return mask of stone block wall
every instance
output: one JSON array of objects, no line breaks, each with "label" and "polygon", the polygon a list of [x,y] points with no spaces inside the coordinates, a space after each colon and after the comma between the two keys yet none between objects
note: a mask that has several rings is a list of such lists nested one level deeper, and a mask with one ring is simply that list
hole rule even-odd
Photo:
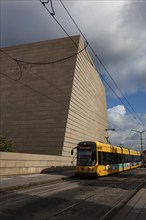
[{"label": "stone block wall", "polygon": [[16,153],[0,152],[0,176],[22,175],[28,174],[41,173],[46,172],[45,169],[49,170],[53,169],[54,170],[59,167],[63,167],[72,166],[72,163],[70,163],[70,159],[67,157],[58,156],[46,155],[30,154]]}]

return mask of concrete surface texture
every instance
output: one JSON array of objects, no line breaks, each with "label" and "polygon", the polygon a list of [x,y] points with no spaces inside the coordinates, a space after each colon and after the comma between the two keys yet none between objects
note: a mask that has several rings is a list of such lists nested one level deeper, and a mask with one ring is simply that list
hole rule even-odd
[{"label": "concrete surface texture", "polygon": [[134,195],[120,211],[110,220],[118,220],[116,219],[123,220],[145,220],[146,218],[146,185],[145,185]]},{"label": "concrete surface texture", "polygon": [[[71,158],[70,152],[72,148],[76,146],[78,142],[86,140],[94,140],[105,141],[107,122],[107,118],[105,94],[104,88],[97,72],[91,59],[87,54],[84,43],[79,36],[74,36],[72,41],[68,38],[58,39],[11,47],[1,49],[5,52],[0,53],[1,66],[0,70],[1,74],[1,84],[0,88],[1,100],[1,106],[0,113],[1,117],[0,126],[0,134],[8,138],[12,139],[16,147],[16,152],[25,153],[41,154],[48,155],[67,156]],[[15,58],[25,62],[17,62],[13,59]]]},{"label": "concrete surface texture", "polygon": [[4,177],[0,177],[0,192],[4,192],[6,191],[13,190],[21,188],[26,188],[26,187],[38,185],[46,183],[51,182],[59,181],[64,179],[73,177],[75,173],[74,170],[64,170],[56,172],[54,171],[49,173],[43,174],[24,175],[14,176]]},{"label": "concrete surface texture", "polygon": [[[44,174],[26,175],[16,176],[1,178],[0,179],[0,192],[3,192],[12,191],[16,189],[20,189],[25,188],[25,189],[30,186],[35,186],[43,184],[51,183],[67,179],[73,177],[74,177],[74,170],[61,170],[57,172],[52,171],[54,172],[50,173]],[[135,191],[135,194],[132,190],[132,195],[130,201],[128,196],[129,194],[127,190],[127,196],[123,198],[123,202],[122,199],[116,207],[112,210],[112,214],[110,215],[110,219],[113,220],[141,220],[145,220],[146,212],[146,185],[142,185],[142,189],[141,187],[140,189]],[[102,220],[109,219],[108,215],[107,217],[103,217]]]}]

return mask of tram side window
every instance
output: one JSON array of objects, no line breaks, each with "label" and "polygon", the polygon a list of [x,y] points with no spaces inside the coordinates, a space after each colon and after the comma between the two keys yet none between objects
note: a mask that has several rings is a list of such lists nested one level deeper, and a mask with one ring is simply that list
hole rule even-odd
[{"label": "tram side window", "polygon": [[130,162],[133,162],[133,157],[134,156],[130,155]]},{"label": "tram side window", "polygon": [[137,156],[137,162],[140,162],[141,160],[141,156]]},{"label": "tram side window", "polygon": [[118,155],[115,153],[100,152],[98,152],[98,164],[100,165],[113,164],[117,164],[118,162]]},{"label": "tram side window", "polygon": [[134,162],[137,162],[137,156],[134,156]]},{"label": "tram side window", "polygon": [[116,155],[118,156],[118,163],[122,163],[122,155],[120,154]]},{"label": "tram side window", "polygon": [[139,162],[141,160],[140,156],[136,155],[134,157],[134,162]]},{"label": "tram side window", "polygon": [[118,158],[116,153],[108,153],[108,163],[111,164],[117,164],[118,162]]},{"label": "tram side window", "polygon": [[141,156],[138,156],[138,160],[140,163],[141,159]]},{"label": "tram side window", "polygon": [[135,156],[131,155],[131,162],[134,162],[134,157]]},{"label": "tram side window", "polygon": [[99,150],[98,155],[98,164],[100,165],[104,165],[108,164],[108,153],[104,152],[100,152]]},{"label": "tram side window", "polygon": [[98,152],[98,163],[99,165],[103,165],[103,153],[102,152]]},{"label": "tram side window", "polygon": [[94,166],[96,164],[97,160],[96,151],[93,151],[92,156],[92,165]]},{"label": "tram side window", "polygon": [[122,157],[122,161],[123,163],[127,163],[131,161],[129,160],[131,160],[129,155],[127,154],[123,154]]},{"label": "tram side window", "polygon": [[124,156],[125,159],[124,162],[127,163],[129,162],[129,156],[130,155],[126,154]]},{"label": "tram side window", "polygon": [[103,165],[109,164],[108,163],[108,153],[104,152],[103,153]]}]

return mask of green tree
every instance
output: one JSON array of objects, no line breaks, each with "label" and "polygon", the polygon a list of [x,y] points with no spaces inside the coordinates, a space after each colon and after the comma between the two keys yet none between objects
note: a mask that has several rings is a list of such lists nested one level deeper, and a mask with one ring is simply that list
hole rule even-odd
[{"label": "green tree", "polygon": [[0,136],[0,151],[3,152],[15,152],[15,148],[11,140],[8,140],[6,137]]}]

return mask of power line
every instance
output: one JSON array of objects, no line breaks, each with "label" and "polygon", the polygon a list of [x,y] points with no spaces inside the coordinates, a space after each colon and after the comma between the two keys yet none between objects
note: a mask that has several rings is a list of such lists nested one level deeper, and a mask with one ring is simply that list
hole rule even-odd
[{"label": "power line", "polygon": [[9,55],[1,49],[0,50],[1,51],[6,54],[12,59],[19,65],[19,62],[26,64],[30,64],[41,65],[46,65],[53,64],[67,60],[83,52],[87,47],[88,46],[88,42],[85,42],[86,44],[84,48],[76,53],[73,54],[67,57],[65,57],[61,59],[53,61],[47,62],[33,62],[17,59],[18,58],[13,58],[13,57]]},{"label": "power line", "polygon": [[[43,63],[39,62],[31,62],[15,59],[17,58],[14,58],[12,59],[18,62],[17,64],[19,64],[19,62],[21,62],[27,64],[41,64],[39,65],[44,64],[50,64],[62,61],[63,60],[65,60],[75,55],[76,55],[81,52],[82,52],[82,50],[78,52],[78,53],[74,54],[69,57],[64,58],[60,60],[49,62],[41,62]],[[47,10],[53,17],[54,19],[55,12],[53,13],[52,14],[49,10],[45,5],[45,3],[47,3],[50,1],[44,2],[41,1],[41,2],[43,5]],[[75,42],[66,31],[65,32],[76,46],[78,45],[75,43]],[[57,21],[57,23],[59,23],[60,27],[64,30],[65,30],[62,25]],[[106,83],[107,83],[103,77],[101,76]],[[112,88],[111,88],[115,94],[116,96],[116,94]],[[83,50],[88,46],[86,44],[86,46]],[[56,18],[55,21],[57,20]],[[122,103],[124,104],[123,101]]]},{"label": "power line", "polygon": [[[67,32],[64,28],[54,16],[55,14],[55,12],[52,14],[48,8],[47,8],[45,4],[49,3],[49,1],[47,2],[43,2],[40,0],[40,1],[45,8],[54,19],[57,23],[67,35],[73,43],[77,46],[77,45],[72,38]],[[99,71],[98,71],[100,75],[106,84],[111,88],[113,92],[119,99],[124,106],[125,106],[125,105],[123,101],[121,99],[111,87],[106,81],[100,73]],[[71,15],[70,16],[72,20],[73,20],[76,25],[76,27],[78,27],[78,29],[83,36],[85,40],[86,38],[83,34],[75,22]],[[89,43],[89,47],[93,50],[93,49],[90,45]],[[61,0],[60,2],[63,4]],[[128,108],[127,109],[131,112]],[[70,14],[69,11],[68,14]],[[95,55],[97,56],[96,53]],[[65,6],[64,7],[65,9]],[[66,10],[67,12],[67,9]]]},{"label": "power line", "polygon": [[[50,0],[51,8],[53,8],[53,13],[51,12],[50,11],[46,6],[47,3],[48,5],[49,1],[49,0],[46,2],[45,2],[41,0],[39,0],[45,8],[50,15],[52,16],[55,21],[61,28],[64,32],[69,38],[78,49],[78,45],[68,33],[58,20],[55,18],[55,12],[53,6],[52,1]],[[91,59],[89,60],[90,62],[91,64]]]},{"label": "power line", "polygon": [[[67,35],[76,46],[77,46],[73,39],[72,38],[63,27],[59,22],[54,16],[55,14],[55,10],[53,14],[52,14],[46,6],[45,4],[46,4],[50,1],[46,2],[42,2],[41,0],[40,1],[49,13],[54,19],[57,23]],[[99,71],[98,71],[100,75],[103,80],[109,87],[112,91],[118,98],[123,105],[125,106],[125,104],[122,100],[113,89],[103,77],[100,73]],[[72,17],[70,16],[72,20],[73,20],[76,25],[76,27],[78,27],[78,29],[81,33],[84,38],[87,41],[86,37],[85,37],[79,28]],[[95,56],[99,59],[97,55],[91,46],[89,44],[89,46],[92,50],[93,51]],[[126,107],[131,114],[131,111],[126,105]],[[135,118],[138,122],[137,117],[135,117],[134,116],[134,120]],[[102,64],[101,60],[99,60],[101,64]],[[69,11],[68,14],[70,14]],[[106,71],[108,70],[106,69],[105,69]],[[60,1],[61,3],[61,0]]]},{"label": "power line", "polygon": [[[47,3],[48,5],[49,1],[49,0],[46,2],[45,2],[41,0],[39,0],[45,8],[47,11],[52,17],[55,21],[60,27],[69,38],[78,49],[78,45],[68,33],[58,20],[55,18],[55,12],[53,7],[53,14],[46,6]],[[86,58],[91,64],[93,67],[93,64],[91,60],[91,57],[90,59],[88,54],[87,52],[88,59],[85,55]],[[53,6],[52,1],[50,1],[51,7],[52,9]]]},{"label": "power line", "polygon": [[[89,42],[89,46],[92,51],[97,59],[104,69],[109,76],[111,80],[112,80],[116,87],[120,92],[123,97],[126,101],[136,116],[137,117],[133,117],[138,121],[138,119],[140,123],[144,126],[144,125],[141,120],[132,106],[129,102],[127,98],[126,98],[117,84],[105,66],[99,57],[94,50],[90,44]],[[63,3],[62,0],[60,0],[61,3],[63,7],[71,19],[78,30],[87,42],[87,39],[75,21]],[[125,104],[117,94],[107,82],[100,73],[99,71],[98,71],[100,75],[104,81],[112,91],[118,98],[123,105],[125,106]],[[131,114],[131,110],[129,110],[129,109],[126,105],[126,107]]]},{"label": "power line", "polygon": [[[25,61],[27,62],[19,60],[15,59],[14,59],[15,61],[18,60],[16,61],[28,64],[51,64],[49,63],[33,63],[29,62]],[[78,53],[77,52],[77,54],[78,54]],[[59,62],[59,61],[58,60],[58,62]]]},{"label": "power line", "polygon": [[19,67],[20,73],[19,77],[14,80],[17,81],[21,79],[22,77],[22,72],[21,67],[18,61],[19,60],[17,60],[11,56],[1,49],[0,50],[0,51],[9,57],[16,62],[17,66]]},{"label": "power line", "polygon": [[[37,65],[51,64],[66,60],[67,59],[68,59],[80,53],[87,48],[88,44],[88,42],[86,42],[86,46],[81,50],[77,53],[74,54],[70,56],[56,61],[48,62],[30,62],[17,59],[10,56],[8,57],[10,57],[14,60],[18,62],[17,65],[20,61],[21,63],[30,64],[37,64],[35,65],[39,64]],[[56,18],[54,18],[55,13],[54,8],[53,11],[54,11],[52,14],[49,10],[45,5],[46,4],[50,1],[44,2],[43,2],[40,0],[40,1],[47,10],[55,20],[59,25],[65,32],[67,35],[77,47],[78,47],[78,46],[72,38],[71,36],[70,38],[70,36],[63,27],[58,21]],[[38,77],[42,79],[40,76]],[[109,123],[113,124],[110,122],[109,122]],[[1,51],[3,52],[2,49]]]},{"label": "power line", "polygon": [[[73,43],[77,46],[76,44],[72,38],[67,32],[65,29],[54,16],[55,16],[55,12],[53,8],[54,13],[52,14],[48,8],[47,8],[45,4],[49,3],[49,1],[45,2],[43,2],[40,0],[40,1],[45,8],[57,23],[67,35]],[[72,17],[64,5],[61,0],[60,1],[61,3],[65,9],[72,20],[78,29],[81,34],[84,38],[84,40],[85,38],[87,43],[88,42],[84,34],[82,32]],[[125,106],[125,104],[120,97],[120,96],[117,95],[117,94],[107,82],[100,73],[99,71],[98,71],[101,77],[104,81],[109,87],[118,98],[123,105]],[[94,54],[98,59],[102,65],[105,69],[107,72],[107,70],[104,65],[103,65],[101,61],[93,49],[90,45],[89,43],[90,50],[91,49],[94,53]],[[131,112],[127,106],[128,111],[131,113]],[[137,117],[133,117],[136,119],[137,121]],[[51,3],[52,5],[52,2]]]}]

